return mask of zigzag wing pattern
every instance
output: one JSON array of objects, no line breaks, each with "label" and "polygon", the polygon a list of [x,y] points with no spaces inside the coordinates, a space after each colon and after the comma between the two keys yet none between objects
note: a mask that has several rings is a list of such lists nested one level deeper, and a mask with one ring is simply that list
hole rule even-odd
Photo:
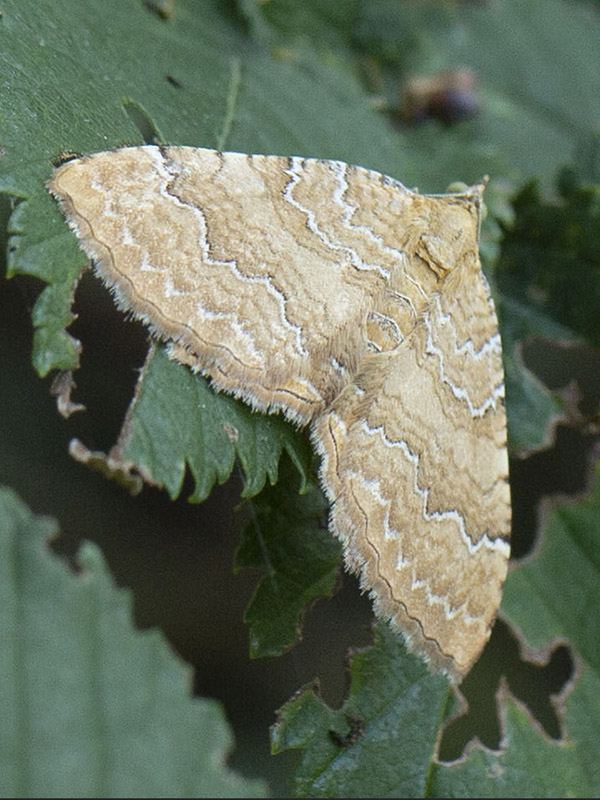
[{"label": "zigzag wing pattern", "polygon": [[488,638],[500,600],[509,555],[510,509],[501,351],[493,307],[481,272],[474,272],[458,294],[455,280],[448,278],[403,346],[388,356],[384,379],[368,368],[356,387],[369,399],[357,404],[351,386],[317,422],[316,439],[323,454],[323,480],[333,503],[331,527],[343,541],[348,567],[359,574],[362,586],[371,592],[378,615],[391,619],[415,650],[425,654],[432,664],[458,679],[469,670]]},{"label": "zigzag wing pattern", "polygon": [[48,185],[100,276],[112,289],[119,305],[148,323],[157,335],[170,342],[172,357],[211,377],[214,387],[236,395],[260,410],[281,410],[298,424],[312,423],[313,441],[323,456],[321,477],[332,503],[331,529],[344,542],[346,562],[373,596],[377,614],[392,620],[416,651],[456,679],[465,673],[483,648],[497,610],[507,562],[510,519],[500,343],[495,313],[477,256],[481,186],[455,195],[423,196],[384,175],[335,161],[224,153],[198,148],[145,146],[100,153],[66,163],[56,170]]}]

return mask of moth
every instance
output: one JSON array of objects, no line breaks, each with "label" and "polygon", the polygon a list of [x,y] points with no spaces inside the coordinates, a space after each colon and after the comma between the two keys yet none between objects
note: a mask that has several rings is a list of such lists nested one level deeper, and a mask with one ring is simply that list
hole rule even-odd
[{"label": "moth", "polygon": [[146,323],[158,337],[170,343],[170,357],[209,377],[215,389],[233,394],[261,412],[281,411],[297,425],[310,425],[313,444],[321,455],[320,479],[331,504],[330,529],[343,543],[345,563],[372,597],[377,616],[387,619],[417,653],[457,682],[470,669],[487,640],[500,603],[509,554],[510,504],[501,343],[493,301],[479,262],[478,247],[483,185],[447,195],[421,195],[388,176],[336,161],[219,152],[203,148],[140,146],[99,153],[69,161],[55,170],[48,185],[98,275],[113,291],[119,305]]}]

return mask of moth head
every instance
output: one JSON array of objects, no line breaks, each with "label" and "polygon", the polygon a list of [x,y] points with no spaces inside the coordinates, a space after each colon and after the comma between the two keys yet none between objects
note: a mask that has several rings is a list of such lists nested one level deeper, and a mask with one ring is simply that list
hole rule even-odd
[{"label": "moth head", "polygon": [[417,254],[425,260],[440,279],[445,278],[449,273],[459,269],[479,269],[479,234],[483,207],[482,195],[485,184],[483,182],[462,192],[436,196],[434,202],[428,230],[421,235]]}]

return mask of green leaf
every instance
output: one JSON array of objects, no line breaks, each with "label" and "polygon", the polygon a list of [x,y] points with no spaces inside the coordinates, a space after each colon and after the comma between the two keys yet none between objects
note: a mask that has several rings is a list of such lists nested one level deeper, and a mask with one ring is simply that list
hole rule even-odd
[{"label": "green leaf", "polygon": [[498,263],[506,234],[514,225],[515,216],[509,184],[498,180],[488,186],[485,197],[485,217],[482,224],[480,250],[482,262],[493,292],[502,340],[505,379],[509,450],[521,456],[549,445],[553,437],[555,425],[563,413],[563,399],[548,390],[526,366],[522,356],[522,346],[533,336],[544,337],[565,342],[573,339],[573,332],[553,320],[544,313],[532,308],[524,291],[517,295],[502,292],[500,288],[505,286],[504,276],[499,274]]},{"label": "green leaf", "polygon": [[600,185],[594,184],[582,185],[571,170],[562,170],[557,179],[557,196],[547,200],[541,197],[537,182],[527,183],[513,199],[515,222],[507,231],[503,241],[497,275],[498,283],[503,292],[519,298],[527,299],[539,315],[543,314],[587,340],[591,345],[600,346],[600,190]]},{"label": "green leaf", "polygon": [[[589,498],[556,508],[549,517],[543,541],[535,557],[512,570],[507,581],[502,608],[505,616],[519,629],[538,660],[558,642],[570,642],[578,654],[576,672],[568,689],[556,700],[565,731],[565,740],[552,741],[533,724],[531,716],[503,687],[498,697],[502,729],[501,747],[497,752],[472,746],[462,760],[449,764],[434,762],[435,733],[445,715],[455,709],[443,678],[427,676],[422,665],[416,666],[386,625],[379,625],[374,647],[362,651],[352,660],[350,696],[340,711],[329,708],[309,687],[283,706],[272,736],[274,753],[290,747],[301,750],[301,758],[292,783],[296,796],[372,797],[395,796],[460,797],[596,797],[600,792],[600,763],[598,759],[597,731],[600,724],[600,583],[597,533],[600,529],[600,465],[595,486]],[[418,667],[424,670],[420,681]]]},{"label": "green leaf", "polygon": [[[91,0],[68,0],[62,6],[32,0],[7,0],[0,26],[0,70],[8,77],[0,88],[0,107],[14,110],[4,119],[0,130],[6,153],[0,161],[0,190],[23,198],[11,218],[10,274],[27,273],[49,282],[34,308],[34,363],[41,376],[56,368],[64,370],[78,366],[78,345],[65,330],[72,320],[71,303],[83,258],[42,184],[49,174],[50,160],[64,150],[88,152],[142,139],[341,158],[400,176],[407,184],[418,182],[440,190],[455,177],[479,176],[490,163],[477,162],[475,145],[427,132],[418,142],[409,129],[390,134],[383,119],[371,110],[353,69],[345,68],[356,61],[356,45],[349,32],[348,18],[358,14],[356,4],[347,0],[347,15],[334,5],[311,4],[292,12],[284,0],[264,8],[245,4],[274,30],[296,37],[314,27],[316,18],[326,40],[337,41],[347,66],[325,63],[308,48],[273,55],[254,45],[209,0],[200,15],[191,0],[180,0],[174,13],[161,19],[141,5],[109,0],[100,7]],[[224,480],[231,470],[233,448],[211,446],[213,461],[204,460],[184,429],[171,438],[181,446],[155,445],[149,440],[171,408],[181,411],[180,425],[188,413],[193,414],[198,393],[181,371],[171,385],[151,371],[142,403],[146,418],[131,420],[134,434],[120,451],[174,496],[179,492],[186,460],[197,478],[194,499],[205,498],[214,480]],[[518,446],[531,448],[543,441],[547,423],[557,412],[557,402],[534,388],[528,375],[513,375],[513,395],[527,397],[526,414],[510,413],[512,425],[529,426],[534,419],[535,431],[517,431],[510,439]],[[254,471],[250,454],[237,449],[246,472],[247,493],[252,494],[264,483],[266,473],[273,479],[279,450],[262,449]],[[441,14],[447,25],[449,9],[429,10],[428,16]],[[184,407],[183,396],[191,398],[191,411]],[[187,384],[182,396],[173,389]],[[44,30],[42,47],[36,31]],[[149,66],[140,73],[140,59]],[[268,464],[259,461],[268,452]]]},{"label": "green leaf", "polygon": [[275,753],[291,748],[303,751],[292,784],[295,796],[324,797],[417,797],[426,795],[439,730],[450,695],[449,685],[445,677],[430,675],[425,665],[407,652],[397,635],[385,623],[375,626],[375,645],[354,653],[350,668],[351,683],[348,697],[341,709],[333,709],[318,697],[315,687],[307,687],[280,709],[277,722],[272,730],[272,748]]},{"label": "green leaf", "polygon": [[[3,111],[0,132],[5,154],[0,161],[0,190],[23,199],[10,222],[9,274],[32,274],[50,284],[34,308],[34,363],[41,376],[54,368],[65,369],[77,366],[77,349],[63,331],[72,319],[70,309],[74,287],[85,260],[44,187],[52,162],[62,151],[89,152],[140,141],[140,135],[128,112],[131,101],[151,117],[161,107],[160,119],[152,127],[184,144],[194,142],[198,136],[197,117],[205,117],[205,137],[213,143],[223,125],[225,103],[211,103],[231,90],[231,63],[223,49],[240,43],[233,28],[224,24],[208,2],[202,16],[191,14],[178,2],[179,35],[174,45],[171,27],[146,10],[142,3],[74,1],[59,4],[26,0],[5,0],[0,25],[0,71],[4,78],[0,93],[0,107]],[[203,58],[199,57],[195,37],[203,30]],[[171,76],[185,87],[182,98],[167,78]]]},{"label": "green leaf", "polygon": [[597,310],[600,306],[600,260],[598,256],[600,215],[600,184],[581,185],[572,170],[564,169],[557,176],[557,195],[548,199],[542,197],[537,182],[526,183],[512,198],[513,219],[506,225],[494,276],[503,340],[510,442],[512,448],[523,453],[548,445],[553,424],[563,412],[563,399],[549,392],[525,367],[521,354],[523,344],[533,337],[541,337],[562,343],[586,340],[593,345],[600,345],[600,324]]},{"label": "green leaf", "polygon": [[[343,2],[239,0],[249,27],[232,13],[232,3],[157,0],[123,3],[118,0],[4,0],[0,22],[0,137],[4,154],[0,160],[0,190],[17,200],[11,220],[10,272],[36,276],[48,284],[34,308],[34,362],[39,374],[77,366],[78,347],[68,334],[72,296],[84,259],[43,186],[54,159],[64,150],[90,152],[150,140],[239,150],[337,158],[381,170],[423,190],[439,191],[458,177],[472,182],[486,172],[515,181],[538,172],[546,188],[558,165],[574,155],[589,177],[597,167],[598,71],[598,15],[587,4],[552,0],[485,3]],[[448,695],[442,678],[431,678],[382,627],[374,647],[355,658],[352,695],[342,710],[331,710],[309,691],[287,706],[275,734],[276,745],[305,748],[295,786],[304,793],[367,791],[421,794],[448,791],[469,794],[458,769],[433,768],[433,746]],[[207,399],[203,381],[158,354],[146,373],[117,452],[178,494],[186,462],[196,474],[196,500],[230,472],[235,451],[245,466],[247,495],[275,476],[281,448],[296,452],[288,434],[260,434],[262,424],[231,416],[229,405]],[[569,752],[594,776],[594,733],[597,729],[597,670],[586,662],[567,703],[567,731],[575,743],[562,747],[544,741],[517,707],[506,705],[509,748],[501,757],[473,751],[463,767],[479,794],[523,791],[520,748],[530,754],[542,795],[553,782],[558,791],[573,792],[576,776]],[[375,112],[358,76],[364,67],[374,91],[395,108],[400,87],[409,70],[424,74],[465,63],[476,71],[483,108],[477,118],[447,129],[436,123],[410,129]],[[498,296],[507,361],[508,405],[512,445],[523,450],[541,446],[560,406],[518,363],[520,343],[536,329],[551,337],[552,319],[543,311],[534,317],[527,294]],[[273,608],[272,631],[263,597],[269,585],[269,576],[256,596],[254,625],[262,648],[274,630],[279,648],[286,639],[282,619],[289,610],[288,632],[297,624],[297,610]],[[267,538],[282,572],[287,559],[274,530]],[[247,540],[243,559],[260,563],[257,541]],[[495,781],[505,765],[510,782]],[[290,46],[274,48],[279,36]],[[276,417],[263,424],[278,426]]]},{"label": "green leaf", "polygon": [[520,565],[511,572],[506,583],[502,608],[512,622],[522,630],[528,643],[534,647],[543,647],[552,639],[563,637],[570,640],[587,663],[600,675],[600,616],[596,612],[600,604],[600,549],[598,545],[600,537],[600,467],[597,467],[596,483],[590,497],[577,503],[558,506],[549,516],[534,558]]},{"label": "green leaf", "polygon": [[309,44],[325,51],[329,51],[348,46],[354,24],[360,5],[360,0],[305,0],[301,3],[290,0],[270,0],[266,3],[255,0],[243,0],[241,5],[261,31],[267,26],[285,41],[294,43]]},{"label": "green leaf", "polygon": [[453,27],[457,21],[456,9],[449,2],[415,3],[398,3],[391,0],[373,0],[362,5],[355,21],[355,43],[366,53],[386,66],[393,66],[401,73],[416,73],[442,66],[453,38]]},{"label": "green leaf", "polygon": [[155,139],[169,143],[258,152],[334,157],[397,173],[410,183],[416,176],[410,151],[392,138],[384,122],[366,103],[357,80],[347,72],[328,69],[311,51],[273,56],[252,45],[222,12],[217,0],[206,0],[200,9],[195,0],[178,0],[172,16],[162,19],[139,2],[68,0],[60,4],[35,0],[5,0],[0,25],[0,109],[0,137],[6,154],[0,160],[0,191],[22,199],[10,222],[9,274],[31,274],[50,284],[37,303],[34,315],[36,330],[34,361],[39,373],[76,367],[78,352],[63,330],[70,323],[72,293],[84,260],[44,185],[51,171],[51,161],[64,152],[92,152]]},{"label": "green leaf", "polygon": [[531,723],[528,713],[511,698],[503,693],[499,698],[502,706],[504,734],[502,745],[506,752],[496,752],[475,748],[470,751],[466,761],[448,766],[437,765],[432,776],[431,797],[443,797],[516,798],[531,797],[548,798],[597,796],[598,789],[592,789],[573,742],[557,744],[546,739]]},{"label": "green leaf", "polygon": [[253,797],[265,795],[263,783],[240,778],[224,765],[233,741],[219,703],[190,697],[190,674],[157,631],[141,632],[133,627],[129,592],[115,588],[98,549],[90,543],[81,548],[75,574],[48,550],[47,539],[58,532],[54,521],[33,515],[13,492],[3,487],[0,491],[0,539],[2,575],[0,582],[0,626],[3,636],[0,658],[2,720],[0,726],[0,795],[9,797]]},{"label": "green leaf", "polygon": [[113,456],[121,463],[132,463],[147,477],[166,488],[173,499],[179,495],[188,464],[195,481],[195,490],[190,500],[200,502],[207,497],[216,481],[222,483],[230,477],[237,456],[244,471],[245,481],[243,495],[249,497],[261,491],[268,476],[272,484],[277,481],[279,456],[285,449],[301,475],[301,489],[305,489],[311,457],[310,446],[305,435],[295,430],[280,417],[268,417],[254,413],[246,406],[223,394],[217,394],[210,389],[208,382],[185,367],[170,360],[162,346],[152,353],[140,376],[138,387]]},{"label": "green leaf", "polygon": [[335,588],[341,561],[341,544],[333,538],[327,528],[328,505],[321,491],[314,485],[309,486],[304,494],[298,494],[297,478],[286,459],[282,466],[282,476],[276,487],[268,488],[250,505],[250,520],[245,529],[235,559],[236,571],[245,567],[255,567],[266,573],[259,583],[243,619],[250,624],[250,653],[252,657],[280,655],[294,645],[299,638],[302,616],[306,607],[319,598],[331,596]]},{"label": "green leaf", "polygon": [[[296,796],[334,796],[523,797],[598,796],[600,789],[597,734],[600,718],[600,616],[596,613],[600,602],[600,588],[597,532],[600,528],[600,467],[591,498],[557,508],[549,518],[543,541],[535,557],[512,570],[507,581],[502,608],[505,616],[522,632],[532,655],[541,661],[557,643],[570,642],[577,649],[577,671],[567,689],[556,700],[566,739],[553,742],[533,723],[530,713],[503,688],[498,696],[502,735],[498,752],[471,746],[462,760],[451,764],[435,762],[434,745],[416,737],[440,724],[456,708],[450,694],[433,698],[424,695],[444,685],[442,678],[403,674],[412,668],[411,658],[387,627],[380,624],[374,647],[361,652],[352,662],[350,695],[341,710],[330,709],[309,687],[283,707],[273,733],[273,751],[294,748],[302,752],[292,783]],[[406,697],[419,697],[418,709],[408,714],[403,705]],[[380,726],[387,738],[379,737]],[[412,720],[420,733],[410,727]]]},{"label": "green leaf", "polygon": [[502,336],[506,391],[509,445],[511,450],[523,454],[549,446],[553,433],[553,426],[563,413],[563,401],[556,395],[550,392],[524,365],[521,353],[522,344],[531,336],[545,336],[554,340],[569,341],[573,339],[572,333],[543,314],[534,311],[525,304],[508,296],[497,293],[497,310]]},{"label": "green leaf", "polygon": [[413,75],[428,75],[465,65],[473,70],[482,107],[476,118],[454,126],[450,133],[439,123],[417,126],[404,132],[421,152],[428,142],[432,155],[432,171],[437,168],[439,161],[453,158],[454,171],[471,183],[486,172],[520,181],[538,175],[548,190],[558,168],[574,156],[591,169],[585,176],[598,181],[597,121],[600,116],[600,75],[597,43],[600,36],[600,17],[597,10],[588,4],[550,0],[507,0],[485,3],[415,3],[392,0],[373,0],[362,5],[362,12],[356,26],[354,41],[381,69],[380,83],[391,107],[397,107],[399,83]]},{"label": "green leaf", "polygon": [[598,465],[595,484],[590,496],[579,502],[558,506],[548,515],[541,542],[534,557],[516,566],[509,574],[505,587],[502,612],[522,634],[528,647],[547,650],[556,642],[569,642],[578,654],[577,672],[567,697],[560,700],[566,733],[566,741],[556,744],[548,741],[533,726],[524,710],[503,695],[501,702],[506,718],[502,752],[497,753],[472,750],[464,763],[438,769],[434,785],[437,796],[464,796],[468,786],[469,796],[494,797],[538,796],[543,797],[597,797],[600,793],[600,768],[597,733],[600,726],[600,562],[599,556],[600,506],[600,467]]},{"label": "green leaf", "polygon": [[[554,312],[548,303],[536,298],[539,294],[535,276],[545,274],[554,263],[554,283],[562,284],[574,302],[574,293],[586,293],[581,281],[575,283],[577,288],[566,289],[573,275],[562,242],[573,228],[575,214],[572,212],[546,226],[546,248],[539,247],[539,227],[532,222],[531,216],[537,213],[530,208],[556,207],[556,201],[542,201],[535,187],[528,184],[508,198],[508,185],[498,182],[491,185],[486,196],[487,216],[482,227],[482,258],[493,290],[502,338],[505,375],[509,449],[522,455],[550,446],[556,423],[564,416],[564,401],[561,396],[548,390],[526,365],[522,354],[523,346],[533,338],[544,338],[556,343],[574,343],[578,340],[577,331],[565,324],[569,320]],[[600,187],[588,186],[585,192],[586,199],[582,204],[589,214],[580,221],[588,229],[597,205],[590,200],[600,191]],[[594,269],[588,256],[588,264],[582,267],[590,284],[590,295],[595,298]],[[576,255],[570,252],[571,260],[576,261]],[[552,283],[553,278],[550,274],[546,279]]]},{"label": "green leaf", "polygon": [[[357,80],[346,72],[329,69],[311,51],[273,56],[252,45],[211,0],[200,9],[192,0],[178,0],[174,14],[163,19],[139,3],[124,4],[118,0],[67,0],[61,5],[35,0],[6,0],[0,25],[0,70],[5,78],[0,87],[0,108],[9,110],[0,123],[0,134],[6,155],[0,161],[0,190],[21,199],[10,221],[9,273],[33,275],[48,283],[34,307],[34,365],[41,376],[54,369],[68,370],[78,366],[79,346],[65,330],[72,320],[71,303],[84,258],[43,184],[50,174],[51,160],[64,151],[89,152],[150,139],[255,152],[288,153],[336,157],[396,172],[410,182],[415,174],[411,152],[393,139],[382,119],[367,105]],[[160,358],[148,371],[147,379],[116,449],[117,473],[136,468],[177,496],[187,462],[196,478],[194,500],[205,498],[215,479],[221,481],[229,475],[236,451],[246,474],[246,495],[258,492],[267,477],[275,481],[278,456],[283,445],[298,464],[301,459],[297,437],[277,419],[251,418],[224,399],[208,399],[204,381]],[[241,439],[234,449],[222,429],[229,417],[240,421]],[[193,428],[189,418],[202,419],[215,429]],[[110,466],[100,453],[87,461]]]}]

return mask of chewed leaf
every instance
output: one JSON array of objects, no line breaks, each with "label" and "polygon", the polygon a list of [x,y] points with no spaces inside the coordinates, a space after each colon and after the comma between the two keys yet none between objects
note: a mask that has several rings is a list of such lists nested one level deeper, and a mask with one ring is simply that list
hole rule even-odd
[{"label": "chewed leaf", "polygon": [[428,797],[427,789],[439,727],[449,695],[448,683],[440,676],[432,678],[420,662],[406,653],[402,644],[385,625],[375,628],[375,644],[354,654],[350,666],[351,683],[348,698],[340,710],[331,708],[318,695],[315,687],[306,687],[280,709],[271,736],[273,753],[292,748],[302,751],[292,783],[296,796],[325,797]]},{"label": "chewed leaf", "polygon": [[5,797],[139,797],[254,797],[266,794],[262,782],[242,779],[224,765],[232,740],[221,706],[214,700],[191,698],[190,675],[158,632],[142,632],[133,627],[130,594],[114,586],[97,547],[87,543],[79,553],[77,575],[48,550],[47,538],[57,531],[52,520],[34,516],[12,491],[0,488],[0,550],[3,578],[0,582],[0,627],[3,631],[1,701],[0,794]]},{"label": "chewed leaf", "polygon": [[298,481],[289,463],[284,462],[278,486],[266,488],[252,503],[250,517],[235,557],[236,570],[245,567],[259,568],[265,574],[260,581],[244,617],[250,628],[250,652],[252,657],[280,655],[294,645],[299,637],[302,616],[307,606],[317,599],[331,595],[335,587],[340,566],[341,547],[327,532],[327,504],[322,492],[315,486],[311,486],[305,494],[298,494]]},{"label": "chewed leaf", "polygon": [[310,450],[305,436],[279,419],[268,419],[235,402],[232,398],[212,392],[206,380],[169,359],[163,347],[157,347],[141,372],[137,390],[124,424],[120,439],[112,453],[121,463],[133,465],[153,482],[164,486],[174,499],[180,492],[187,465],[196,483],[191,500],[199,502],[207,497],[215,482],[223,483],[230,476],[237,456],[241,464],[245,479],[244,496],[252,496],[260,492],[266,481],[276,483],[280,456],[283,450],[287,452],[301,475],[301,490],[305,488],[310,464]]}]

